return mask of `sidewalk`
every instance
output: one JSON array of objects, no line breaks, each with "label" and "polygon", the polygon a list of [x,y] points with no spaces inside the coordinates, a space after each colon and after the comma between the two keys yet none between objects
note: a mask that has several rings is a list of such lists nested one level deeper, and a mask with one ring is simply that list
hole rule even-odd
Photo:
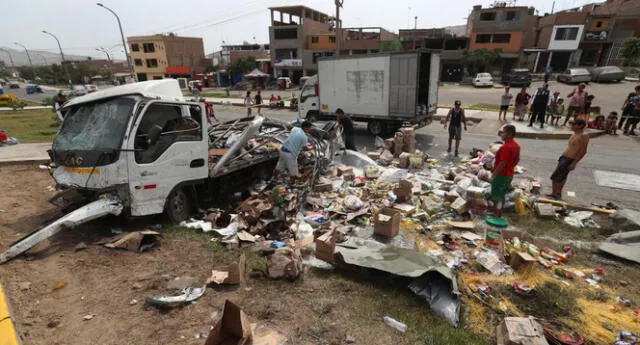
[{"label": "sidewalk", "polygon": [[49,156],[47,152],[51,147],[51,143],[30,143],[22,144],[4,146],[0,147],[0,166],[2,165],[22,163],[45,163],[49,161]]}]

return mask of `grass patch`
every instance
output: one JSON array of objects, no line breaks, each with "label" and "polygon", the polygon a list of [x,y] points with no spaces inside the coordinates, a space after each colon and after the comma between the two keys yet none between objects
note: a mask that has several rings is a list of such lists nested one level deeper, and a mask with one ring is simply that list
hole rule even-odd
[{"label": "grass patch", "polygon": [[505,216],[511,225],[524,230],[535,236],[547,236],[559,239],[566,239],[588,241],[600,240],[604,237],[616,232],[613,222],[606,216],[594,214],[593,219],[600,225],[601,229],[593,228],[575,228],[565,223],[561,220],[546,220],[538,218],[534,215],[530,214],[517,215],[519,214],[506,214]]},{"label": "grass patch", "polygon": [[27,110],[5,111],[0,111],[0,119],[1,127],[5,132],[9,136],[17,138],[21,143],[46,142],[51,142],[57,133],[59,126],[55,118],[55,114],[49,109],[39,109],[37,110]]}]

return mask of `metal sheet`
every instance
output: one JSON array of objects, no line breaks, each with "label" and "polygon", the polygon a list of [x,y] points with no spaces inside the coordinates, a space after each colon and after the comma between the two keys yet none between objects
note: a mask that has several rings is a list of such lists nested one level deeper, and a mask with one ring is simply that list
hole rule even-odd
[{"label": "metal sheet", "polygon": [[110,214],[115,215],[119,215],[123,208],[121,201],[111,196],[106,196],[102,198],[86,205],[64,216],[47,226],[21,239],[15,243],[5,252],[0,255],[0,263],[3,263],[25,252],[44,240],[59,232],[65,228],[71,228],[90,221]]},{"label": "metal sheet", "polygon": [[626,244],[621,244],[609,242],[605,242],[600,245],[599,250],[609,254],[620,258],[638,263],[640,263],[640,243]]},{"label": "metal sheet", "polygon": [[630,174],[608,171],[594,170],[594,176],[597,184],[600,186],[613,188],[627,190],[640,191],[640,175]]}]

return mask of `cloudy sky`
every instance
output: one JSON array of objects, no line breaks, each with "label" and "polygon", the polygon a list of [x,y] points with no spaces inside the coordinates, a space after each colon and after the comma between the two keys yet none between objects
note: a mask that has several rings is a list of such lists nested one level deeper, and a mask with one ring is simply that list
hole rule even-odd
[{"label": "cloudy sky", "polygon": [[[235,0],[231,1],[213,0],[103,0],[104,4],[119,14],[126,36],[153,34],[172,31],[179,35],[203,37],[206,55],[218,49],[224,40],[227,44],[238,44],[244,41],[263,43],[268,41],[268,28],[270,21],[268,7],[302,4],[331,15],[335,12],[334,0]],[[109,50],[118,58],[124,58],[116,20],[113,15],[90,0],[3,0],[0,22],[0,47],[20,48],[13,43],[18,42],[33,50],[57,51],[56,40],[40,32],[46,30],[58,37],[66,54],[100,56],[96,48],[103,47]],[[464,24],[473,5],[480,4],[487,8],[494,0],[345,0],[341,15],[344,27],[365,26],[381,26],[394,32],[412,26],[414,16],[418,16],[418,28],[428,28]],[[517,0],[518,6],[534,6],[542,14],[551,10],[553,0]],[[584,0],[555,0],[555,10],[577,7],[594,1]]]}]

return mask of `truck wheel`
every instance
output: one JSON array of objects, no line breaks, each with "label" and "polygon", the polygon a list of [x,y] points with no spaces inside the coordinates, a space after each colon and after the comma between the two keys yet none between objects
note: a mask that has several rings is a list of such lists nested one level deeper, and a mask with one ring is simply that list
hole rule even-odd
[{"label": "truck wheel", "polygon": [[317,113],[316,113],[312,111],[308,112],[306,116],[306,120],[313,123],[313,122],[317,121]]},{"label": "truck wheel", "polygon": [[370,121],[372,122],[368,122],[367,128],[370,133],[375,136],[382,136],[385,128],[384,124],[380,121]]},{"label": "truck wheel", "polygon": [[186,191],[182,188],[172,191],[167,200],[166,209],[166,213],[171,222],[176,223],[176,224],[187,219],[190,215],[192,201]]}]

